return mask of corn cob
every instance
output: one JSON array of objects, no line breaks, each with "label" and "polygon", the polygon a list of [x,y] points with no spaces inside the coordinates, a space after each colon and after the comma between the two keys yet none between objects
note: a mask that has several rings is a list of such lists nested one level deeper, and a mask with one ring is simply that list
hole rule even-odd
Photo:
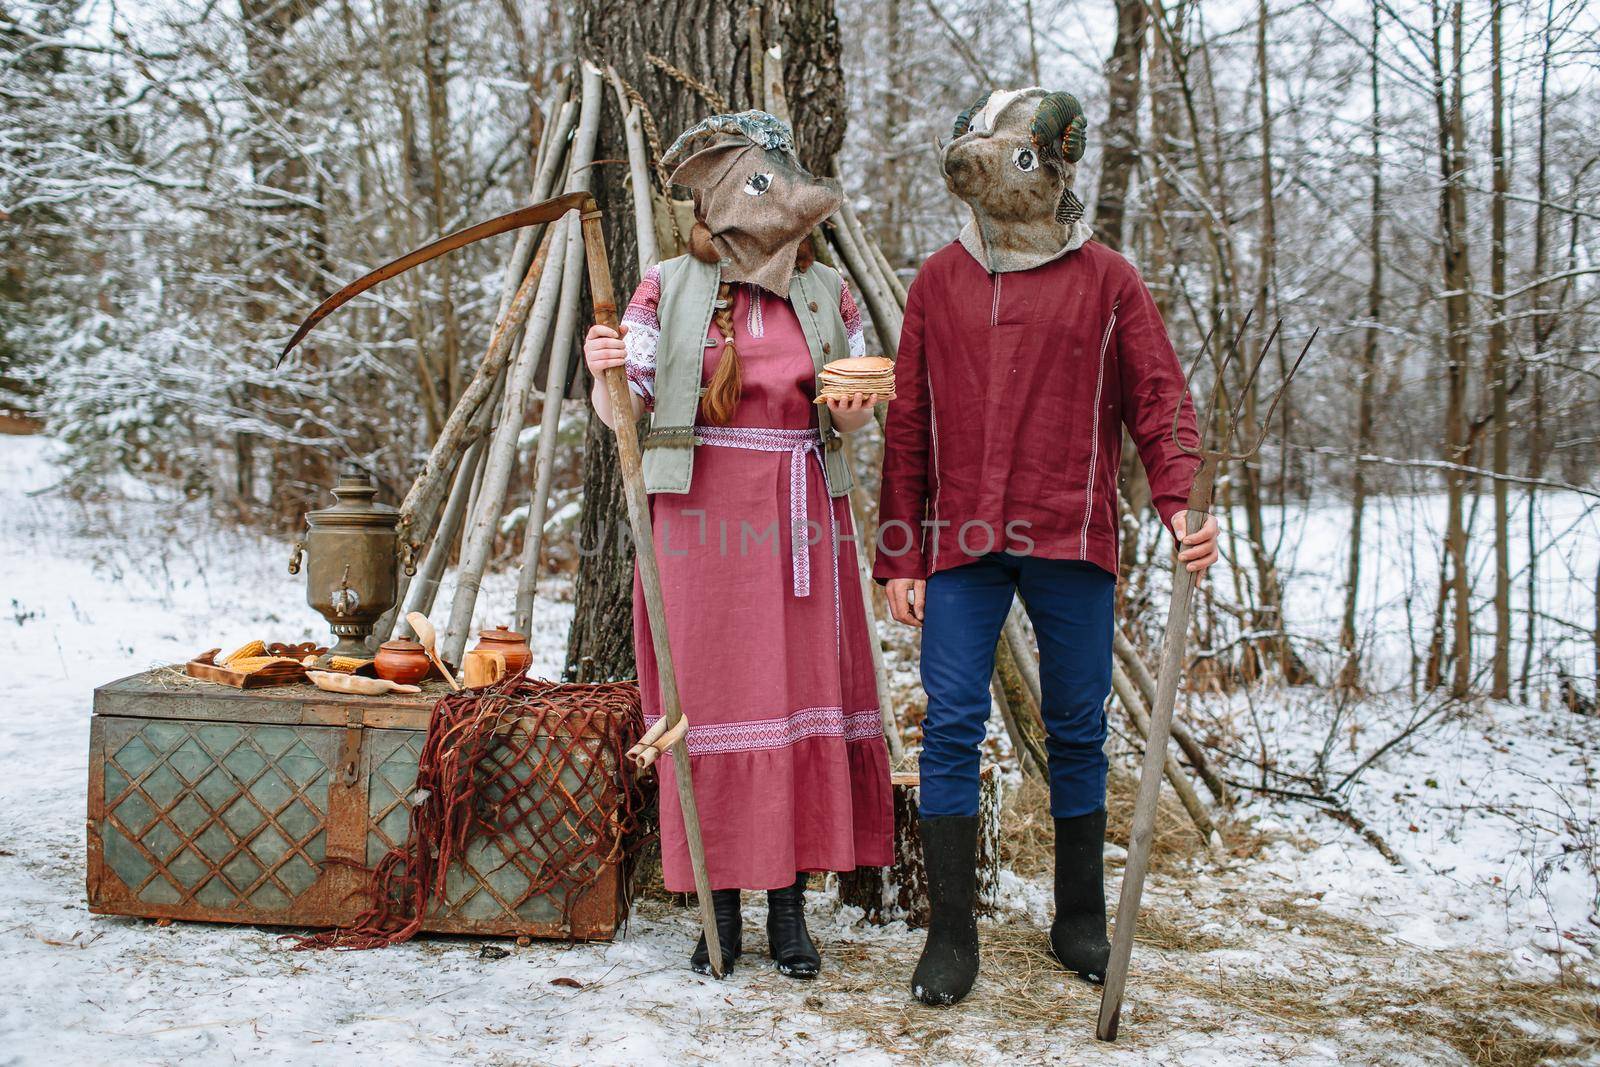
[{"label": "corn cob", "polygon": [[235,660],[264,656],[266,652],[266,644],[260,640],[253,640],[214,662],[221,666],[231,666]]},{"label": "corn cob", "polygon": [[327,669],[340,673],[351,674],[373,661],[371,660],[345,656],[332,656],[329,661]]},{"label": "corn cob", "polygon": [[272,656],[251,656],[234,659],[228,663],[227,668],[232,671],[243,674],[254,674],[279,664],[286,665],[298,664],[294,659],[288,657]]}]

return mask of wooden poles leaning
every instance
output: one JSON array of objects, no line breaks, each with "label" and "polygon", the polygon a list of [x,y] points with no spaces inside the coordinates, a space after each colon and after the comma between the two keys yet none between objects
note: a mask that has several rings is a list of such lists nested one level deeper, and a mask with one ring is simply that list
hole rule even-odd
[{"label": "wooden poles leaning", "polygon": [[625,117],[625,136],[633,203],[639,266],[641,274],[660,259],[652,194],[649,160],[644,139],[641,108],[629,99],[620,77],[613,69],[608,74],[620,109]]},{"label": "wooden poles leaning", "polygon": [[[1194,787],[1171,754],[1167,752],[1162,770],[1191,819],[1204,844],[1209,848],[1221,847],[1221,839],[1209,814],[1197,795]],[[1113,691],[1123,705],[1135,729],[1148,747],[1150,729],[1149,718],[1145,703],[1119,661],[1113,659]]]},{"label": "wooden poles leaning", "polygon": [[[1196,774],[1206,786],[1216,803],[1226,807],[1232,805],[1232,795],[1226,784],[1211,764],[1207,754],[1193,734],[1184,723],[1174,718],[1171,729],[1173,738],[1188,759]],[[1155,701],[1156,683],[1141,655],[1119,623],[1114,632],[1114,654],[1147,706]]]},{"label": "wooden poles leaning", "polygon": [[560,421],[582,287],[583,247],[577,225],[566,225],[564,229],[564,265],[557,317],[551,344],[536,454],[534,482],[525,529],[522,564],[518,579],[515,607],[515,628],[524,634],[529,632],[542,554],[543,534],[548,508]]},{"label": "wooden poles leaning", "polygon": [[565,219],[548,231],[534,260],[539,272],[536,303],[516,359],[509,370],[499,421],[490,439],[478,485],[474,508],[464,532],[457,582],[440,652],[448,662],[459,663],[468,638],[481,581],[491,553],[515,457],[516,444],[531,383],[554,313],[560,279],[559,270],[548,269],[552,245],[559,245],[565,231]]},{"label": "wooden poles leaning", "polygon": [[[474,510],[466,530],[456,588],[445,633],[443,655],[451,662],[459,662],[469,636],[477,598],[499,526],[499,520],[516,457],[516,449],[534,373],[552,331],[561,292],[570,291],[562,279],[568,266],[581,262],[581,250],[574,250],[569,242],[577,221],[568,215],[548,230],[539,255],[547,257],[546,269],[540,283],[537,306],[526,328],[522,350],[508,383],[500,424],[489,445]],[[587,190],[601,112],[601,85],[597,70],[586,63],[579,120],[568,164],[566,184],[568,193]],[[565,352],[552,355],[552,365],[566,358]],[[552,416],[559,418],[559,388]],[[554,446],[554,432],[541,448]],[[561,367],[561,379],[564,385],[565,367]]]}]

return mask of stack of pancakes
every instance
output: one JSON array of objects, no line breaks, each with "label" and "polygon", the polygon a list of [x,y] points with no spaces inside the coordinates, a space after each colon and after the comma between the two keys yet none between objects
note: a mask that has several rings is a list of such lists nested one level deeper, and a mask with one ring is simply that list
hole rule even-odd
[{"label": "stack of pancakes", "polygon": [[826,364],[818,375],[818,395],[815,403],[823,403],[829,398],[845,399],[858,393],[875,397],[879,402],[893,398],[895,391],[894,365],[890,359],[874,356],[840,359]]}]

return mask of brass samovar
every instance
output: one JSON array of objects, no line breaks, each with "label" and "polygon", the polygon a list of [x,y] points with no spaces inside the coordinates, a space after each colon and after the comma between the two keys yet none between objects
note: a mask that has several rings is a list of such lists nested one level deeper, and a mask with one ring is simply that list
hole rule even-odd
[{"label": "brass samovar", "polygon": [[378,620],[396,604],[399,593],[399,574],[402,554],[407,576],[416,572],[409,544],[403,547],[398,532],[399,513],[395,508],[375,501],[378,489],[373,477],[358,463],[346,462],[332,491],[337,501],[331,506],[306,513],[308,534],[296,543],[289,564],[290,573],[299,573],[303,556],[310,555],[307,571],[307,602],[328,621],[338,641],[323,660],[333,656],[371,658],[368,641]]}]

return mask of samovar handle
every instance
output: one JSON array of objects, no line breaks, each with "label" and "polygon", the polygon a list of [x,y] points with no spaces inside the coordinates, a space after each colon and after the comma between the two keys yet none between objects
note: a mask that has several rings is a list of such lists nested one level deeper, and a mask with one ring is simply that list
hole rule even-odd
[{"label": "samovar handle", "polygon": [[288,565],[288,571],[291,575],[300,573],[304,553],[306,549],[306,542],[303,538],[294,542],[291,556]]},{"label": "samovar handle", "polygon": [[399,541],[400,554],[404,574],[408,577],[414,577],[417,572],[417,550],[421,547],[416,543],[411,541],[402,536]]}]

